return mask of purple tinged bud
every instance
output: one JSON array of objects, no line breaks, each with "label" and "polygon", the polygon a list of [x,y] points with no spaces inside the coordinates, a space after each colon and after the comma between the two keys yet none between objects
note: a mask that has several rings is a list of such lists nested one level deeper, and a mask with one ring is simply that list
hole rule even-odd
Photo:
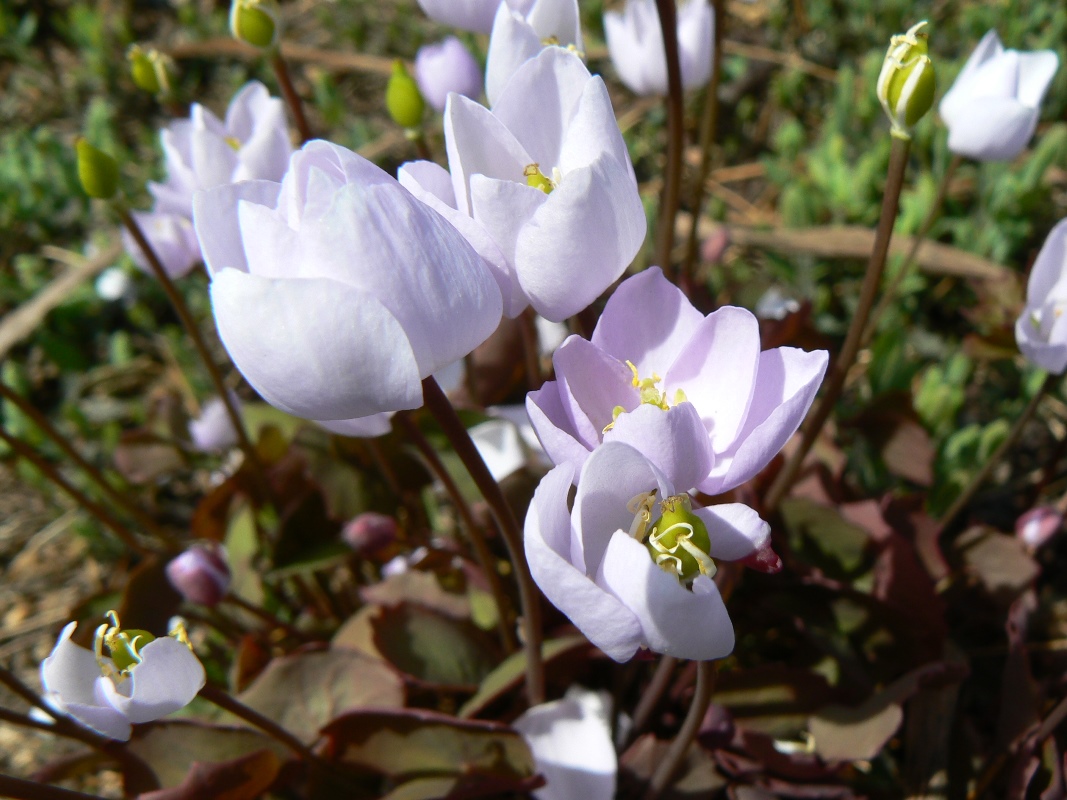
[{"label": "purple tinged bud", "polygon": [[1036,550],[1045,544],[1060,531],[1065,517],[1054,506],[1038,506],[1025,513],[1018,518],[1015,525],[1016,536],[1029,548]]},{"label": "purple tinged bud", "polygon": [[171,561],[166,568],[167,577],[173,586],[187,602],[210,607],[217,605],[227,594],[230,583],[230,571],[226,561],[225,549],[220,545],[195,545]]},{"label": "purple tinged bud", "polygon": [[449,37],[441,42],[424,46],[418,50],[415,61],[415,74],[420,91],[428,103],[439,112],[444,110],[448,94],[452,91],[477,101],[482,92],[483,80],[480,65],[457,37]]},{"label": "purple tinged bud", "polygon": [[355,517],[346,524],[342,532],[342,537],[352,550],[361,555],[372,555],[386,549],[396,541],[398,530],[397,521],[392,517],[374,512],[365,512]]}]

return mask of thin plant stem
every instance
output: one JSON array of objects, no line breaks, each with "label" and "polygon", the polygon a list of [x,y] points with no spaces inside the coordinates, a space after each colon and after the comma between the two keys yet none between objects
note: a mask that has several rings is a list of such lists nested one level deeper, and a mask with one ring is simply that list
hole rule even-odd
[{"label": "thin plant stem", "polygon": [[656,800],[671,783],[685,756],[686,752],[694,740],[709,706],[714,689],[717,672],[717,661],[698,661],[697,666],[697,679],[695,692],[688,712],[682,726],[656,770],[644,795],[642,800]]},{"label": "thin plant stem", "polygon": [[1024,428],[1036,411],[1042,400],[1058,379],[1057,375],[1049,374],[1014,423],[1007,436],[990,456],[949,508],[942,516],[938,524],[939,533],[944,531],[967,506],[1010,448],[1016,443]]},{"label": "thin plant stem", "polygon": [[684,117],[683,96],[677,35],[677,12],[674,0],[655,0],[661,25],[667,64],[668,90],[666,101],[668,124],[667,160],[659,212],[657,243],[657,254],[659,265],[668,275],[671,270],[676,215],[679,207],[682,161]]},{"label": "thin plant stem", "polygon": [[650,683],[641,697],[634,711],[632,730],[627,738],[631,741],[644,729],[660,701],[664,692],[670,684],[670,680],[678,663],[678,659],[669,655],[664,655],[659,661]]},{"label": "thin plant stem", "polygon": [[114,532],[117,537],[131,550],[142,555],[151,555],[153,551],[138,541],[133,531],[106,508],[90,498],[59,473],[55,466],[42,456],[31,446],[0,427],[0,438],[19,456],[30,462],[49,480],[68,495],[81,507]]},{"label": "thin plant stem", "polygon": [[226,711],[250,724],[309,762],[314,763],[320,761],[315,753],[294,735],[278,724],[242,703],[224,691],[210,685],[206,685],[199,691],[199,696]]},{"label": "thin plant stem", "polygon": [[82,456],[71,444],[68,439],[53,426],[46,416],[39,411],[23,397],[0,380],[0,397],[10,402],[24,414],[80,468],[93,483],[97,485],[110,501],[123,509],[144,529],[158,538],[173,544],[176,540],[126,495],[115,488],[94,465]]},{"label": "thin plant stem", "polygon": [[153,273],[159,282],[186,331],[207,371],[214,389],[223,403],[230,421],[237,435],[239,445],[255,474],[267,499],[271,496],[270,487],[264,467],[253,444],[249,438],[241,416],[226,386],[218,366],[215,362],[197,323],[180,293],[163,266],[149,241],[136,221],[126,208],[119,208],[118,212],[123,224],[139,246]]},{"label": "thin plant stem", "polygon": [[20,800],[103,800],[101,796],[67,789],[18,778],[0,773],[0,796]]},{"label": "thin plant stem", "polygon": [[524,364],[528,390],[533,391],[540,389],[543,383],[543,378],[541,371],[538,336],[535,313],[532,308],[527,308],[518,318],[524,356]]},{"label": "thin plant stem", "polygon": [[469,505],[449,472],[421,431],[409,412],[400,411],[393,418],[399,422],[426,462],[431,472],[440,480],[458,513],[474,550],[498,609],[498,626],[501,642],[506,652],[510,654],[519,648],[509,621],[510,604],[504,592],[499,575],[494,566],[493,557],[480,526],[476,522]]},{"label": "thin plant stem", "polygon": [[247,601],[235,594],[229,593],[223,598],[223,602],[241,609],[253,615],[263,622],[270,628],[280,628],[290,635],[302,641],[310,641],[309,636],[289,623],[279,618],[267,610]]},{"label": "thin plant stem", "polygon": [[907,166],[910,140],[893,137],[883,202],[872,253],[868,263],[858,303],[841,349],[830,371],[825,390],[801,427],[801,440],[771,485],[765,499],[764,509],[768,514],[774,512],[792,485],[806,456],[815,442],[841,394],[847,376],[858,354],[864,329],[876,296],[880,287]]},{"label": "thin plant stem", "polygon": [[963,158],[957,155],[951,160],[940,180],[936,196],[934,201],[913,239],[911,247],[904,260],[884,290],[868,321],[861,346],[866,346],[874,336],[880,319],[894,300],[901,284],[910,274],[917,262],[918,252],[936,221],[940,218],[951,181]]},{"label": "thin plant stem", "polygon": [[531,707],[544,702],[544,679],[541,649],[541,626],[539,593],[531,575],[524,551],[521,530],[512,510],[447,397],[434,378],[430,376],[422,382],[425,405],[439,424],[485,499],[497,523],[510,555],[515,573],[523,616],[523,646],[526,657],[526,683],[527,701]]},{"label": "thin plant stem", "polygon": [[713,28],[712,71],[706,90],[700,132],[700,144],[701,160],[691,200],[692,223],[688,234],[683,259],[679,268],[679,283],[684,292],[691,284],[698,246],[698,228],[705,197],[707,180],[712,162],[712,152],[715,134],[718,125],[719,103],[718,91],[721,80],[722,48],[726,18],[724,12],[724,0],[712,0]]},{"label": "thin plant stem", "polygon": [[304,110],[302,101],[296,91],[291,78],[287,63],[278,48],[270,56],[271,65],[274,71],[284,98],[294,120],[302,144],[313,138]]},{"label": "thin plant stem", "polygon": [[433,161],[433,154],[424,130],[419,129],[412,131],[408,131],[408,135],[414,146],[419,159],[427,161]]}]

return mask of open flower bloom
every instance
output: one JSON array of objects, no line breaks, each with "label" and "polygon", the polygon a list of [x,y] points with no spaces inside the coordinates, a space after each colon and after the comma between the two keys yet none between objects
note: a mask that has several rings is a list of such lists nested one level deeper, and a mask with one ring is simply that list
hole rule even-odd
[{"label": "open flower bloom", "polygon": [[465,30],[481,33],[490,33],[498,6],[503,2],[520,13],[525,14],[535,0],[418,0],[419,4],[428,17],[436,21]]},{"label": "open flower bloom", "polygon": [[53,651],[41,664],[41,676],[48,704],[104,736],[124,741],[130,738],[131,725],[155,720],[187,706],[205,684],[205,672],[180,627],[168,636],[157,638],[144,631],[120,629],[115,614],[110,612],[113,625],[101,625],[96,632],[95,653],[72,642],[71,637],[76,627],[74,621],[65,627]]},{"label": "open flower bloom", "polygon": [[[667,65],[661,26],[655,0],[628,0],[623,13],[609,11],[604,13],[604,29],[610,56],[620,79],[630,90],[639,95],[666,95],[668,91]],[[696,88],[708,82],[711,73],[714,17],[707,0],[690,0],[677,8],[677,33],[681,76],[683,89]]]},{"label": "open flower bloom", "polygon": [[[193,196],[196,190],[252,179],[282,180],[292,150],[282,101],[271,96],[263,84],[253,81],[242,88],[230,103],[224,122],[200,104],[193,104],[189,119],[175,121],[160,133],[168,178],[162,183],[148,183],[148,189],[155,199],[153,211],[132,213],[170,276],[182,277],[202,259],[192,222]],[[147,270],[148,265],[140,248],[128,233],[124,232],[125,247],[136,264]]]},{"label": "open flower bloom", "polygon": [[439,112],[443,111],[449,92],[455,92],[471,98],[479,97],[482,90],[482,79],[481,68],[461,41],[453,35],[438,43],[425,45],[418,50],[415,61],[415,74],[419,90],[430,106]]},{"label": "open flower bloom", "polygon": [[590,74],[578,56],[560,47],[549,47],[523,65],[510,80],[492,111],[462,96],[451,94],[445,112],[445,137],[450,173],[428,160],[405,164],[399,172],[400,183],[451,221],[493,267],[504,298],[504,314],[514,318],[528,305],[550,321],[561,321],[586,307],[622,274],[644,241],[646,221],[631,163],[602,78]]},{"label": "open flower bloom", "polygon": [[332,421],[326,427],[350,435],[371,435],[388,430],[388,413],[422,405],[422,379],[470,352],[496,329],[501,317],[500,293],[487,265],[453,226],[415,198],[378,167],[347,149],[317,139],[294,154],[283,182],[249,181],[199,192],[195,204],[195,224],[210,275],[212,304],[221,339],[241,373],[268,402],[293,415],[317,421]]},{"label": "open flower bloom", "polygon": [[495,17],[488,50],[485,83],[487,97],[491,105],[495,104],[506,84],[523,63],[534,57],[547,46],[560,46],[581,54],[583,46],[577,0],[536,0],[526,13],[501,2]]},{"label": "open flower bloom", "polygon": [[611,441],[596,449],[581,469],[573,511],[568,511],[568,497],[577,471],[567,462],[552,469],[539,485],[525,520],[524,542],[531,573],[544,594],[597,646],[616,661],[626,661],[641,647],[682,658],[704,660],[724,657],[733,650],[735,633],[714,580],[715,559],[738,560],[756,553],[769,538],[769,526],[750,508],[740,503],[693,509],[688,494],[676,494],[672,482],[633,446]]},{"label": "open flower bloom", "polygon": [[1042,100],[1058,67],[1058,56],[1051,50],[1031,52],[1005,50],[995,30],[990,30],[982,39],[964,66],[955,82],[942,99],[939,111],[949,130],[948,147],[953,153],[983,161],[1010,160],[1016,157],[1028,143],[1036,128]]},{"label": "open flower bloom", "polygon": [[531,792],[539,800],[612,800],[615,796],[618,761],[612,740],[608,701],[604,695],[575,686],[571,688],[563,699],[534,706],[522,714],[512,725],[526,740],[533,755],[538,772],[545,777],[546,785]]},{"label": "open flower bloom", "polygon": [[1041,368],[1059,375],[1067,369],[1067,219],[1063,219],[1053,228],[1046,240],[1034,264],[1028,280],[1026,304],[1015,326],[1017,344],[1024,356]]},{"label": "open flower bloom", "polygon": [[553,355],[556,379],[526,396],[528,413],[548,456],[556,463],[571,463],[575,476],[584,461],[601,442],[626,441],[646,455],[678,488],[716,494],[746,482],[762,470],[795,432],[811,404],[827,367],[828,353],[783,347],[761,352],[757,318],[745,309],[726,306],[705,317],[654,267],[624,281],[612,295],[589,341],[571,335]]}]

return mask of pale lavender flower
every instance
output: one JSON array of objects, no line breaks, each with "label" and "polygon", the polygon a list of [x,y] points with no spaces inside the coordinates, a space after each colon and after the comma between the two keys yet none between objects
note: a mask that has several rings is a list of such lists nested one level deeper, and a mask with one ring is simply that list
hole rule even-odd
[{"label": "pale lavender flower", "polygon": [[578,472],[570,462],[554,467],[539,484],[525,521],[524,542],[531,573],[544,594],[597,646],[616,661],[626,661],[641,647],[687,659],[707,660],[727,656],[735,645],[732,625],[714,580],[715,559],[740,560],[757,552],[766,543],[770,528],[751,508],[738,503],[693,509],[687,494],[676,494],[674,484],[644,456],[630,445],[611,441],[597,448],[582,466],[572,511],[567,500]]},{"label": "pale lavender flower", "polygon": [[210,543],[205,543],[192,546],[169,562],[165,570],[168,580],[187,602],[210,607],[217,605],[226,595],[230,587],[231,575],[227,562],[225,548],[221,545]]},{"label": "pale lavender flower", "polygon": [[[668,91],[667,65],[660,22],[655,0],[628,0],[624,12],[607,11],[604,15],[604,28],[610,56],[621,81],[637,95],[666,95]],[[677,8],[677,33],[681,76],[683,89],[698,88],[710,79],[712,61],[714,16],[707,0],[690,0]]]},{"label": "pale lavender flower", "polygon": [[510,7],[521,13],[528,11],[534,0],[418,0],[419,4],[428,17],[437,21],[461,29],[481,33],[489,33],[492,29],[494,17],[500,4],[504,1]]},{"label": "pale lavender flower", "polygon": [[450,173],[430,161],[406,163],[398,174],[402,184],[450,220],[492,266],[503,295],[505,315],[515,317],[528,305],[551,321],[561,321],[586,307],[621,275],[643,243],[647,223],[631,164],[602,78],[591,75],[576,54],[553,46],[525,63],[511,79],[492,111],[466,98],[452,94],[445,110],[445,137]]},{"label": "pale lavender flower", "polygon": [[485,84],[487,97],[491,105],[496,103],[508,81],[523,64],[548,46],[557,46],[570,49],[581,55],[583,44],[577,0],[536,0],[526,12],[502,2],[496,13],[488,50]]},{"label": "pale lavender flower", "polygon": [[1064,521],[1064,514],[1053,506],[1045,505],[1035,507],[1021,515],[1015,523],[1015,531],[1016,537],[1032,550],[1036,550],[1049,542],[1062,528]]},{"label": "pale lavender flower", "polygon": [[603,442],[629,442],[647,456],[676,486],[717,495],[757,475],[788,441],[804,417],[824,376],[828,353],[783,347],[761,352],[757,319],[745,309],[727,306],[704,317],[655,267],[625,280],[612,295],[589,341],[571,335],[553,356],[556,379],[527,396],[527,410],[546,452],[555,463],[570,463],[576,475],[591,451]]},{"label": "pale lavender flower", "polygon": [[[212,452],[233,447],[237,442],[238,436],[222,399],[217,396],[204,403],[199,417],[189,422],[188,426],[189,434],[195,448],[202,452]],[[231,395],[236,404],[236,397]]]},{"label": "pale lavender flower", "polygon": [[1028,280],[1026,304],[1015,326],[1017,344],[1024,356],[1041,368],[1059,375],[1067,369],[1067,286],[1067,219],[1063,219],[1052,229],[1035,261]]},{"label": "pale lavender flower", "polygon": [[546,785],[531,792],[539,800],[612,800],[615,795],[618,760],[611,736],[610,703],[604,695],[575,686],[571,688],[563,699],[534,706],[525,712],[511,725],[523,735],[531,750],[537,770],[546,780]]},{"label": "pale lavender flower", "polygon": [[482,92],[482,74],[478,63],[459,39],[451,36],[438,43],[426,45],[420,48],[415,58],[415,76],[421,93],[431,107],[440,112],[444,110],[448,94],[454,92],[476,100]]},{"label": "pale lavender flower", "polygon": [[1005,50],[995,30],[989,30],[979,43],[952,86],[945,94],[938,109],[949,130],[948,147],[953,153],[983,161],[1013,160],[1028,143],[1036,128],[1042,100],[1058,68],[1058,56],[1051,50],[1028,52]]},{"label": "pale lavender flower", "polygon": [[[254,81],[245,85],[234,97],[223,121],[201,105],[193,103],[189,119],[174,121],[160,132],[168,178],[162,183],[148,183],[148,189],[155,199],[153,211],[132,213],[170,276],[176,278],[184,275],[202,259],[192,223],[194,191],[251,179],[280,180],[286,169],[292,149],[282,100],[271,97],[264,85]],[[124,232],[125,247],[135,263],[147,271],[148,265],[140,248],[128,233]]]},{"label": "pale lavender flower", "polygon": [[[72,717],[85,726],[109,738],[124,741],[130,738],[131,725],[155,720],[187,706],[205,684],[205,670],[189,645],[181,627],[166,637],[155,638],[143,631],[124,632],[119,628],[117,618],[111,612],[112,626],[102,625],[96,632],[96,653],[71,642],[76,625],[73,621],[65,627],[53,651],[41,664],[41,677],[45,692],[44,698],[51,707]],[[103,655],[105,646],[111,655]]]},{"label": "pale lavender flower", "polygon": [[422,379],[471,351],[496,329],[501,315],[500,293],[488,267],[456,229],[373,164],[343,147],[315,140],[294,154],[283,182],[247,181],[197,193],[194,220],[211,278],[212,305],[221,338],[239,370],[266,401],[295,416],[326,422],[328,428],[352,435],[372,435],[388,429],[388,413],[422,405]]}]

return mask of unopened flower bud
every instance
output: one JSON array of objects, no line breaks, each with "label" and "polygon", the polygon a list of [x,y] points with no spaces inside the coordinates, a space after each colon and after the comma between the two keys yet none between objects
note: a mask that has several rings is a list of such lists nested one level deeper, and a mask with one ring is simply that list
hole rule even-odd
[{"label": "unopened flower bud", "polygon": [[453,35],[440,42],[423,46],[419,49],[415,61],[415,74],[420,91],[429,104],[438,111],[444,110],[448,94],[454,92],[476,100],[482,92],[483,80],[481,68],[461,41]]},{"label": "unopened flower bud", "polygon": [[85,138],[79,138],[76,143],[77,163],[78,176],[84,191],[92,198],[109,199],[117,192],[119,180],[119,170],[117,162],[113,157],[93,146]]},{"label": "unopened flower bud", "polygon": [[344,526],[342,537],[352,550],[361,555],[371,555],[384,550],[396,541],[398,530],[397,521],[389,516],[374,512],[365,512],[355,517]]},{"label": "unopened flower bud", "polygon": [[1054,506],[1038,506],[1020,516],[1015,523],[1015,532],[1018,539],[1031,549],[1036,550],[1053,538],[1061,530],[1064,520],[1063,515]]},{"label": "unopened flower bud", "polygon": [[127,52],[127,58],[130,63],[131,78],[137,87],[150,94],[156,95],[170,93],[169,59],[154,49],[146,51],[137,45],[132,45]]},{"label": "unopened flower bud", "polygon": [[395,60],[386,91],[386,107],[392,119],[398,124],[406,129],[414,129],[420,127],[424,114],[426,104],[416,81],[409,73],[402,60]]},{"label": "unopened flower bud", "polygon": [[928,35],[920,30],[928,23],[923,21],[913,26],[905,34],[892,37],[876,86],[877,96],[891,122],[891,134],[897,138],[910,139],[911,128],[932,108],[936,87],[936,78],[933,64],[928,55]]},{"label": "unopened flower bud", "polygon": [[166,568],[166,574],[173,587],[178,591],[187,602],[210,607],[218,604],[228,592],[231,578],[224,547],[198,545],[190,548],[170,562]]},{"label": "unopened flower bud", "polygon": [[262,49],[270,48],[276,43],[278,35],[278,20],[276,7],[267,0],[232,0],[230,16],[230,30],[234,38]]}]

